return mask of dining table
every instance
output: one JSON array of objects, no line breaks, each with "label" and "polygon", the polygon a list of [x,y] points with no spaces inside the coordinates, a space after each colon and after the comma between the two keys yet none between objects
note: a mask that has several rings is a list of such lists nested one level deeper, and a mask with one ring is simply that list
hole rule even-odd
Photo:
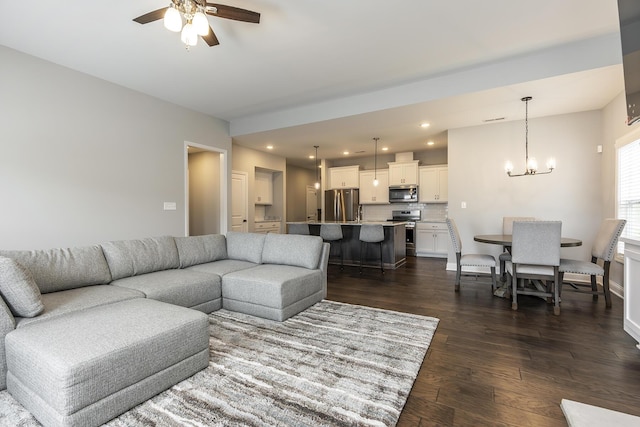
[{"label": "dining table", "polygon": [[[512,244],[512,234],[491,234],[487,235],[474,235],[474,241],[484,243],[501,245],[510,248]],[[577,247],[582,245],[582,240],[574,238],[562,237],[561,240],[561,247]]]},{"label": "dining table", "polygon": [[[512,234],[490,234],[486,235],[474,235],[474,241],[491,244],[502,245],[510,254],[512,243]],[[582,241],[580,239],[565,237],[561,237],[561,247],[577,247],[582,245]],[[494,292],[494,295],[502,298],[506,298],[510,297],[510,288],[509,284],[503,282],[503,285],[498,287]],[[540,289],[540,285],[536,283],[535,286]]]}]

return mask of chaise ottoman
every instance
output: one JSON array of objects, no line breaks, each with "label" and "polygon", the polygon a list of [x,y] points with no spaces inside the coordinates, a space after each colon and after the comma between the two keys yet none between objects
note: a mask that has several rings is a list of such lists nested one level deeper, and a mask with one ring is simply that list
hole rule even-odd
[{"label": "chaise ottoman", "polygon": [[7,390],[45,426],[98,426],[192,375],[208,366],[209,356],[208,316],[202,312],[157,301],[140,298],[75,312],[45,321],[33,323],[13,331],[6,335],[7,373]]}]

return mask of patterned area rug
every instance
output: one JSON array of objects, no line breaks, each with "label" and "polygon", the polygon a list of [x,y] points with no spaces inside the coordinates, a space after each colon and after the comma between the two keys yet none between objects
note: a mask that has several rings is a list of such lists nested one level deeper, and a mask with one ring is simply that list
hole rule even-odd
[{"label": "patterned area rug", "polygon": [[[210,314],[211,354],[209,367],[109,422],[109,427],[138,426],[350,426],[395,426],[438,324],[439,319],[334,302],[325,300],[284,322],[275,322],[224,310]],[[0,395],[0,424],[26,427],[40,425],[5,390]]]}]

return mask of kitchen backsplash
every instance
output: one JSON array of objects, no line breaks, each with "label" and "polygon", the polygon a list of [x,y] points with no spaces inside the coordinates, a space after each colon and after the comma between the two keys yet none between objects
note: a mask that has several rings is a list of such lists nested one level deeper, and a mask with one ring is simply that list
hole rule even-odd
[{"label": "kitchen backsplash", "polygon": [[447,218],[448,206],[446,203],[423,203],[401,204],[382,205],[363,205],[363,220],[368,221],[380,221],[390,219],[392,218],[392,211],[397,210],[411,210],[420,209],[422,212],[421,217],[423,221],[433,220],[436,221],[444,220]]}]

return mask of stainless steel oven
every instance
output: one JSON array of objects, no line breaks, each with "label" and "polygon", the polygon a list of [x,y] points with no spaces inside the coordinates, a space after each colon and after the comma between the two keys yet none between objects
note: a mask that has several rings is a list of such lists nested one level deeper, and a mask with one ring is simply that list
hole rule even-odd
[{"label": "stainless steel oven", "polygon": [[394,210],[392,213],[392,218],[388,221],[399,222],[406,222],[405,228],[406,238],[406,256],[416,256],[415,239],[415,222],[421,220],[421,210],[408,210],[404,211],[398,210]]}]

